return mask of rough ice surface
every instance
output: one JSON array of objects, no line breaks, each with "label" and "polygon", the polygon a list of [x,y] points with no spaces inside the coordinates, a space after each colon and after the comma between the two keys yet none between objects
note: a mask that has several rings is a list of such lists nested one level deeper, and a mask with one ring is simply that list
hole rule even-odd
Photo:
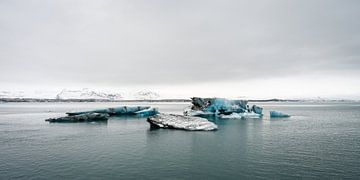
[{"label": "rough ice surface", "polygon": [[250,108],[247,104],[248,102],[245,100],[231,100],[223,98],[205,98],[193,97],[192,100],[192,106],[189,108],[184,110],[184,115],[189,116],[199,116],[201,117],[211,115],[217,115],[226,117],[228,115],[232,115],[237,117],[239,116],[246,117],[244,116],[253,117],[261,117],[263,108],[262,108],[258,106],[254,105]]},{"label": "rough ice surface", "polygon": [[243,113],[233,113],[229,115],[220,115],[220,118],[227,119],[254,119],[260,118],[263,116],[254,112],[245,112]]},{"label": "rough ice surface", "polygon": [[161,128],[178,129],[194,131],[209,131],[218,129],[217,125],[211,122],[204,118],[198,117],[193,117],[180,115],[168,114],[159,114],[148,118],[147,120],[151,125],[153,127]]},{"label": "rough ice surface", "polygon": [[289,117],[291,116],[289,115],[281,112],[275,111],[270,111],[270,117],[274,118]]},{"label": "rough ice surface", "polygon": [[151,106],[136,106],[132,107],[128,106],[119,106],[121,107],[110,108],[100,109],[89,111],[72,112],[68,112],[65,114],[68,114],[70,116],[83,114],[90,113],[103,113],[111,115],[121,115],[136,114],[136,112],[151,108],[149,107]]},{"label": "rough ice surface", "polygon": [[159,112],[157,108],[147,108],[149,109],[145,109],[140,111],[135,112],[136,115],[143,116],[152,116],[158,114],[159,114]]},{"label": "rough ice surface", "polygon": [[240,112],[245,112],[247,103],[247,101],[243,100],[230,100],[223,98],[204,98],[194,97],[193,96],[192,101],[193,106],[190,108],[193,110],[198,110],[215,113],[217,112],[221,113]]},{"label": "rough ice surface", "polygon": [[69,122],[67,123],[74,122],[85,122],[102,121],[107,121],[109,116],[108,114],[96,113],[85,113],[87,114],[83,114],[71,116],[62,117],[46,119],[45,121],[52,122]]},{"label": "rough ice surface", "polygon": [[262,115],[262,110],[264,109],[256,105],[253,105],[251,109],[251,111],[257,114]]}]

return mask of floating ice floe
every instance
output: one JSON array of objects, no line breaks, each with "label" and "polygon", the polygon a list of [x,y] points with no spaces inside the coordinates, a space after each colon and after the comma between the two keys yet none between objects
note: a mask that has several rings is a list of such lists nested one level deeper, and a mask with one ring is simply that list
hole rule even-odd
[{"label": "floating ice floe", "polygon": [[109,116],[108,114],[94,113],[85,113],[87,114],[82,114],[78,115],[70,116],[63,117],[53,118],[46,119],[45,121],[52,122],[70,122],[68,123],[75,122],[86,122],[103,121],[107,121]]},{"label": "floating ice floe", "polygon": [[276,111],[270,111],[270,117],[275,118],[290,117],[290,115],[280,112]]},{"label": "floating ice floe", "polygon": [[89,111],[72,112],[68,112],[65,114],[68,114],[70,116],[83,114],[92,113],[103,113],[111,115],[127,115],[131,114],[135,115],[136,113],[137,112],[148,109],[151,107],[149,106],[133,106],[135,107],[127,106],[119,106],[121,107],[110,108],[100,109]]},{"label": "floating ice floe", "polygon": [[193,117],[180,115],[168,114],[158,114],[156,115],[148,118],[147,120],[153,128],[154,127],[161,128],[178,129],[194,131],[209,131],[218,129],[217,125],[211,122],[204,118],[198,117]]},{"label": "floating ice floe", "polygon": [[261,117],[263,108],[262,108],[258,106],[254,105],[250,108],[247,104],[248,102],[245,100],[230,100],[223,98],[205,98],[193,97],[192,100],[192,106],[184,110],[184,115],[189,116],[202,116],[217,115],[225,117],[230,116],[237,117],[241,116],[242,117]]}]

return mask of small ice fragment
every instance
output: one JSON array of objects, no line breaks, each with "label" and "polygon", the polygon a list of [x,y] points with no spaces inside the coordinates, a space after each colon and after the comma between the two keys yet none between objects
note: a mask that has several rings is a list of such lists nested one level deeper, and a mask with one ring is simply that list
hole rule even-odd
[{"label": "small ice fragment", "polygon": [[290,117],[290,115],[276,111],[270,111],[270,117],[275,118]]}]

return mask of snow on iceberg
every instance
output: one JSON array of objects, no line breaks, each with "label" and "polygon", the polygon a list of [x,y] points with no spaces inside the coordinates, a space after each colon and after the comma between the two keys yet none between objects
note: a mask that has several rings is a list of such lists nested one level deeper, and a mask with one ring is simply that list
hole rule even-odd
[{"label": "snow on iceberg", "polygon": [[229,115],[220,115],[220,118],[227,119],[254,119],[261,118],[262,116],[262,115],[252,112],[245,112],[243,113],[233,113]]},{"label": "snow on iceberg", "polygon": [[215,130],[218,128],[216,124],[213,123],[204,118],[198,117],[193,117],[180,115],[168,114],[159,114],[148,118],[147,120],[153,128],[154,127],[161,128],[178,129],[194,131],[208,131]]}]

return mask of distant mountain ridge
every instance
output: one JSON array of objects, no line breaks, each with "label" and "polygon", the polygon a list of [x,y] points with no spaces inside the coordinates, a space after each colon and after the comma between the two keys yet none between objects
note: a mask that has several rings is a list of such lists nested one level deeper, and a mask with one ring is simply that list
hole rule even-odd
[{"label": "distant mountain ridge", "polygon": [[98,91],[91,90],[87,88],[85,88],[81,90],[72,90],[64,89],[59,93],[56,95],[56,99],[102,99],[115,100],[119,100],[123,98],[123,96],[119,93],[109,93]]},{"label": "distant mountain ridge", "polygon": [[113,101],[120,100],[157,100],[162,97],[156,92],[148,90],[144,90],[127,92],[116,92],[102,91],[92,90],[88,88],[84,88],[82,89],[64,89],[59,92],[45,92],[37,91],[33,92],[17,91],[0,91],[0,98],[9,98],[7,99],[20,98],[47,99],[69,100],[70,99],[78,100],[85,99],[108,100],[115,100]]},{"label": "distant mountain ridge", "polygon": [[133,98],[139,100],[151,100],[160,99],[160,95],[157,93],[152,91],[146,90],[143,90],[139,91],[134,94],[133,93]]}]

